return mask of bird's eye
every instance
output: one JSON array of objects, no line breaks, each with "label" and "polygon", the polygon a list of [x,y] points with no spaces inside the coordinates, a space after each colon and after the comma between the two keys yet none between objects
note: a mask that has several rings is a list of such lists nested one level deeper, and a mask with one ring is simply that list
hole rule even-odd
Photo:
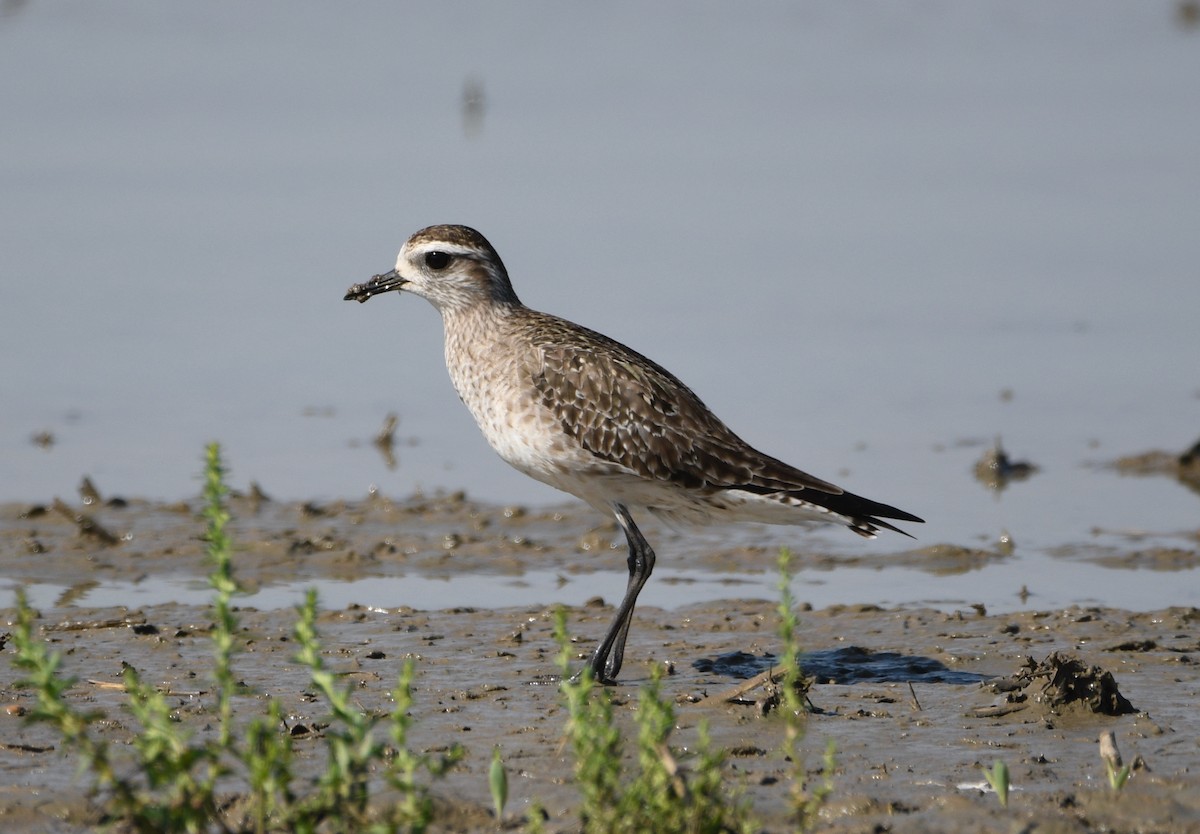
[{"label": "bird's eye", "polygon": [[450,263],[452,259],[451,255],[445,252],[439,251],[435,251],[425,254],[425,263],[430,269],[437,270],[445,269]]}]

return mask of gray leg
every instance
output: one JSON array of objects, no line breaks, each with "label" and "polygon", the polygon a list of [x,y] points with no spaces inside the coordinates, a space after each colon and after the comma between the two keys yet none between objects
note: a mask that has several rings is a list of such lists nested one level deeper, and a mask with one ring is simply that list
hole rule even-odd
[{"label": "gray leg", "polygon": [[635,524],[625,506],[618,504],[614,506],[614,513],[626,536],[629,552],[627,561],[629,576],[624,597],[604,638],[591,657],[589,665],[596,680],[605,683],[613,683],[622,666],[626,640],[638,596],[652,572],[655,562],[655,555]]}]

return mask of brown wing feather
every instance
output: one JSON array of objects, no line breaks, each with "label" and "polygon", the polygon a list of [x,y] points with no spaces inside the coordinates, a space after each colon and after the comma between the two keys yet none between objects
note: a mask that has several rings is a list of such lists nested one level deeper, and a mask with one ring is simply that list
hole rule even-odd
[{"label": "brown wing feather", "polygon": [[753,449],[718,419],[688,387],[655,362],[603,335],[558,318],[538,314],[536,331],[541,364],[529,369],[544,406],[553,412],[565,431],[593,455],[626,468],[644,478],[675,481],[688,488],[710,491],[749,486],[755,491],[793,493],[807,489],[838,496],[843,490]]}]

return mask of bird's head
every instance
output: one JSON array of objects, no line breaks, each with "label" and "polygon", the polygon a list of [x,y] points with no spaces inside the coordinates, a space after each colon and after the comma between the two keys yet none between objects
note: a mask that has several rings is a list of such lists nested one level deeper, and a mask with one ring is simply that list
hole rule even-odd
[{"label": "bird's head", "polygon": [[424,297],[442,312],[458,311],[479,305],[519,303],[500,257],[491,245],[480,233],[469,227],[456,225],[438,225],[425,228],[411,236],[400,250],[394,269],[348,289],[344,299],[362,302],[386,292],[403,290]]}]

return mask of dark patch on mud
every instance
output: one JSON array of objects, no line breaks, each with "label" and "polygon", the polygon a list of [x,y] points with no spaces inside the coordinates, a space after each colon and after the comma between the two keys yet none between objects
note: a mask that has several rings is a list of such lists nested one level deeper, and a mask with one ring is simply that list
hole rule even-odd
[{"label": "dark patch on mud", "polygon": [[975,684],[984,679],[982,675],[950,669],[940,661],[927,657],[907,655],[889,651],[874,651],[856,646],[808,653],[801,655],[802,669],[821,683],[846,685],[862,683],[892,682],[907,683]]},{"label": "dark patch on mud", "polygon": [[[802,653],[800,663],[804,674],[820,684],[846,685],[882,682],[964,684],[977,684],[986,678],[982,675],[949,669],[941,662],[932,658],[909,655],[888,651],[875,651],[857,646]],[[735,651],[712,658],[702,658],[692,664],[697,671],[740,679],[749,679],[779,664],[779,658],[774,654],[755,655],[742,651]]]}]

